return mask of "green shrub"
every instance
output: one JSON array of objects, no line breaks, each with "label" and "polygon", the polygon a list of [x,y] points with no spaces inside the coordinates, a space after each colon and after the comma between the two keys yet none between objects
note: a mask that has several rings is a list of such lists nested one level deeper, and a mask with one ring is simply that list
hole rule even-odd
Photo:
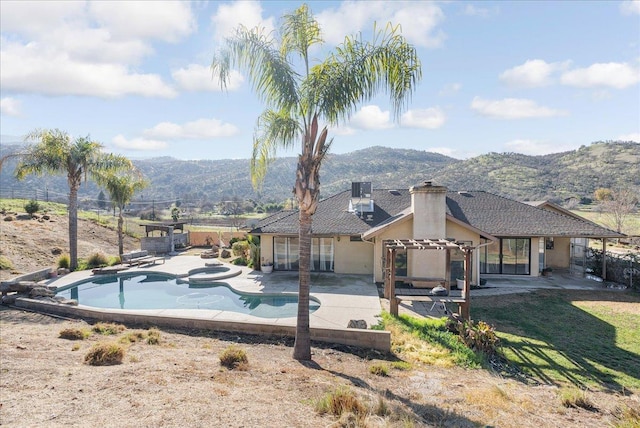
[{"label": "green shrub", "polygon": [[109,323],[104,323],[100,322],[95,324],[92,328],[93,331],[99,334],[106,335],[115,335],[120,333],[127,329],[125,326],[119,324]]},{"label": "green shrub", "polygon": [[234,345],[231,345],[222,352],[219,357],[221,365],[230,369],[246,369],[248,362],[248,356],[244,350]]},{"label": "green shrub", "polygon": [[594,408],[593,404],[588,397],[585,390],[583,390],[576,388],[562,388],[559,393],[560,400],[563,406],[565,407],[582,408],[587,410],[591,410]]},{"label": "green shrub", "polygon": [[67,328],[59,331],[59,337],[63,339],[72,340],[83,340],[87,338],[91,335],[91,332],[85,329],[73,328]]},{"label": "green shrub", "polygon": [[238,257],[238,258],[232,260],[231,263],[235,265],[246,266],[247,266],[248,262],[246,258],[242,257]]},{"label": "green shrub", "polygon": [[487,355],[491,355],[495,354],[499,345],[499,339],[493,327],[483,321],[474,322],[473,320],[467,321],[458,321],[450,320],[448,326],[451,331],[456,331],[464,344],[474,351],[483,353]]},{"label": "green shrub", "polygon": [[98,343],[91,348],[90,350],[85,356],[84,360],[87,364],[96,366],[122,364],[125,354],[125,350],[122,345],[115,343]]},{"label": "green shrub", "polygon": [[0,256],[0,270],[9,270],[13,269],[13,266],[11,261],[5,257],[1,255]]},{"label": "green shrub", "polygon": [[233,243],[231,248],[234,256],[238,256],[245,257],[248,255],[249,249],[250,247],[248,242],[246,241],[238,241],[234,243]]},{"label": "green shrub", "polygon": [[325,414],[328,413],[339,417],[347,413],[363,416],[367,413],[367,408],[358,398],[352,390],[347,387],[342,386],[326,394],[316,402],[315,407],[316,411],[321,414]]},{"label": "green shrub", "polygon": [[107,266],[109,263],[109,259],[104,253],[100,252],[97,252],[91,255],[90,255],[86,262],[87,269]]},{"label": "green shrub", "polygon": [[58,268],[60,268],[69,269],[70,265],[70,256],[67,254],[62,254],[58,259],[57,264]]},{"label": "green shrub", "polygon": [[372,374],[384,377],[388,376],[388,366],[385,364],[379,363],[375,363],[377,364],[372,364],[369,368],[369,372]]},{"label": "green shrub", "polygon": [[160,343],[160,332],[158,329],[154,328],[150,328],[147,332],[147,336],[146,340],[147,344],[154,345],[156,345]]},{"label": "green shrub", "polygon": [[38,202],[34,200],[31,200],[24,205],[25,212],[26,212],[31,215],[32,215],[40,210],[40,206]]}]

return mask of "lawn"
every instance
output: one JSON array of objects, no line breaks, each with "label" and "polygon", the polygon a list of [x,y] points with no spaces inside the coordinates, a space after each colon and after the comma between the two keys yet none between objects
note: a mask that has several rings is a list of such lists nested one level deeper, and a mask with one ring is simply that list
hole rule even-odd
[{"label": "lawn", "polygon": [[475,298],[472,302],[472,319],[483,320],[494,326],[501,340],[503,354],[524,372],[540,382],[562,385],[570,384],[580,388],[593,388],[621,392],[629,389],[640,393],[640,294],[632,291],[615,291],[539,290],[535,292],[495,297]]}]

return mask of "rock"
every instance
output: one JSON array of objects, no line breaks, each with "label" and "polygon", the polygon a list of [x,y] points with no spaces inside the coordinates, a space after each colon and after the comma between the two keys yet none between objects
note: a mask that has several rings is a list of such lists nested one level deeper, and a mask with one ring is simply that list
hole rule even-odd
[{"label": "rock", "polygon": [[347,327],[348,328],[367,329],[367,324],[365,320],[350,320]]},{"label": "rock", "polygon": [[38,286],[33,288],[32,288],[28,295],[31,297],[53,297],[55,293],[47,288],[45,287]]},{"label": "rock", "polygon": [[231,257],[231,254],[229,250],[225,249],[224,248],[221,252],[221,257],[226,259],[227,258]]},{"label": "rock", "polygon": [[54,255],[60,255],[62,254],[64,250],[61,248],[59,247],[55,247],[51,249],[51,254]]}]

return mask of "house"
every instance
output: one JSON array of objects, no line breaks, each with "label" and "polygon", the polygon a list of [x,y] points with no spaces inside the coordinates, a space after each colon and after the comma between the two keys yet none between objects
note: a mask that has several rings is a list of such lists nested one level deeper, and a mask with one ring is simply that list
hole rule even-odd
[{"label": "house", "polygon": [[[426,182],[407,189],[371,189],[371,183],[352,183],[352,189],[321,200],[313,217],[312,235],[312,271],[327,271],[346,274],[371,274],[375,282],[384,282],[386,247],[391,240],[444,239],[473,248],[471,271],[471,281],[478,283],[480,274],[538,276],[544,268],[568,269],[578,267],[583,269],[584,264],[578,263],[575,247],[579,242],[583,249],[590,238],[607,239],[625,236],[574,215],[552,204],[536,206],[481,191],[449,191],[445,187]],[[272,262],[275,270],[298,270],[298,219],[297,210],[280,212],[261,220],[251,233],[261,237],[261,257],[263,262]],[[462,251],[399,251],[395,258],[396,274],[408,277],[444,278],[448,274],[448,281],[462,276],[464,258]]]}]

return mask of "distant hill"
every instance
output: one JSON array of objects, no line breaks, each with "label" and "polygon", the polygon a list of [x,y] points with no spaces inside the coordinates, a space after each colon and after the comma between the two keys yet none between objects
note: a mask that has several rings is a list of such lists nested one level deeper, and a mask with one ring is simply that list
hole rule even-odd
[{"label": "distant hill", "polygon": [[[519,200],[549,200],[561,202],[569,198],[591,198],[595,189],[602,187],[633,186],[640,188],[640,144],[632,142],[596,142],[577,150],[541,156],[530,156],[514,153],[489,153],[465,160],[459,160],[436,153],[414,150],[373,147],[345,154],[331,154],[322,167],[321,179],[322,195],[327,196],[350,188],[351,181],[372,181],[374,188],[404,188],[428,180],[455,190],[483,190]],[[279,158],[271,165],[262,189],[258,193],[251,187],[248,159],[186,161],[164,157],[133,161],[151,182],[151,186],[144,190],[141,197],[145,200],[171,201],[180,198],[183,202],[199,204],[205,201],[216,202],[233,198],[250,199],[263,202],[280,202],[291,197],[296,165],[296,157]],[[37,193],[42,200],[47,190],[51,199],[65,198],[68,191],[65,177],[30,177],[19,183],[12,177],[15,161],[8,161],[0,174],[0,197],[20,196],[30,198]],[[92,183],[81,185],[80,197],[95,199],[100,190]],[[4,145],[0,148],[0,156],[16,150],[18,146]]]}]

